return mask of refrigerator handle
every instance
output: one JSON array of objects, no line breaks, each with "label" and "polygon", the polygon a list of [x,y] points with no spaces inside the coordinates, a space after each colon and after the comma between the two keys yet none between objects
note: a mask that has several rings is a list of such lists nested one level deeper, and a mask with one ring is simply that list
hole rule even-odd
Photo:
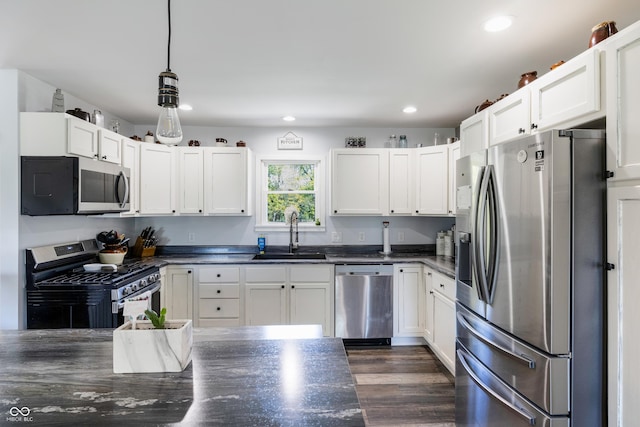
[{"label": "refrigerator handle", "polygon": [[527,357],[523,354],[517,354],[513,352],[508,349],[503,345],[495,342],[491,340],[478,331],[471,325],[467,319],[462,313],[458,312],[457,317],[458,320],[466,329],[480,340],[506,354],[527,365],[529,369],[535,369],[535,361]]},{"label": "refrigerator handle", "polygon": [[498,261],[499,257],[500,230],[497,193],[495,173],[493,165],[489,165],[486,172],[487,178],[487,203],[489,207],[489,238],[488,247],[489,251],[488,264],[486,276],[487,277],[486,300],[487,304],[493,304],[495,289],[497,278]]},{"label": "refrigerator handle", "polygon": [[475,238],[473,255],[474,267],[478,281],[478,288],[482,295],[481,300],[488,304],[489,290],[487,280],[487,274],[485,250],[486,246],[486,222],[487,194],[489,182],[489,176],[490,166],[483,167],[479,188],[474,221],[474,234]]},{"label": "refrigerator handle", "polygon": [[468,374],[483,390],[501,403],[509,408],[527,420],[530,425],[535,425],[536,421],[535,417],[531,415],[522,409],[514,405],[506,398],[500,395],[481,380],[477,374],[473,371],[469,365],[466,352],[458,348],[457,353],[458,359],[465,370]]}]

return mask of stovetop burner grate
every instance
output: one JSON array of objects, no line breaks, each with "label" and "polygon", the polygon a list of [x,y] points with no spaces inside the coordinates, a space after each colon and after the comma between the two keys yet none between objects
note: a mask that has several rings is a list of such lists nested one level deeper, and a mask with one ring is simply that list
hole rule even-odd
[{"label": "stovetop burner grate", "polygon": [[35,283],[35,287],[52,286],[100,285],[117,286],[118,284],[154,268],[154,266],[144,262],[138,261],[133,262],[119,267],[117,271],[109,272],[99,271],[101,272],[87,272],[83,270],[76,270],[39,281]]}]

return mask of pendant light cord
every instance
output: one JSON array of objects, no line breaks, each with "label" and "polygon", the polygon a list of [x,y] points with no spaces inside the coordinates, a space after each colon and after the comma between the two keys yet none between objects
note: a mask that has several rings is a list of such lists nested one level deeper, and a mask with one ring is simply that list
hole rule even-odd
[{"label": "pendant light cord", "polygon": [[171,34],[171,0],[168,0],[168,33],[167,54],[167,71],[171,72],[170,65],[170,56]]}]

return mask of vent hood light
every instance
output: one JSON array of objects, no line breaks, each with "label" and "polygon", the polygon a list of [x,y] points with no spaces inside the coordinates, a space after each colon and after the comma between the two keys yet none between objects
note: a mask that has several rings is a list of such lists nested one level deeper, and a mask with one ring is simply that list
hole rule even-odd
[{"label": "vent hood light", "polygon": [[513,20],[513,16],[498,16],[493,18],[492,18],[485,22],[484,27],[485,31],[490,32],[496,32],[505,30],[511,26]]},{"label": "vent hood light", "polygon": [[417,108],[412,106],[407,106],[402,110],[403,112],[408,114],[415,113],[417,110]]}]

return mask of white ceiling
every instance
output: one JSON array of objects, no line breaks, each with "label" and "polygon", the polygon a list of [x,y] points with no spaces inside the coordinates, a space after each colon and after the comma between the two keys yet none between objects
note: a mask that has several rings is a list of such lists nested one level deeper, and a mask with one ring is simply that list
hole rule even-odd
[{"label": "white ceiling", "polygon": [[[193,112],[180,112],[182,126],[283,126],[281,116],[294,115],[298,120],[289,126],[455,127],[484,100],[515,91],[521,73],[534,70],[543,75],[555,61],[570,59],[587,48],[592,27],[603,20],[615,20],[620,30],[640,19],[639,0],[203,0],[173,0],[172,5],[172,31],[171,68],[180,78],[180,101],[194,106]],[[135,124],[149,124],[157,121],[157,75],[166,68],[167,8],[165,0],[0,0],[0,68],[16,68]],[[501,33],[485,33],[482,28],[483,21],[499,13],[515,16],[513,27]],[[410,116],[400,111],[407,105],[417,106],[418,112]]]}]

